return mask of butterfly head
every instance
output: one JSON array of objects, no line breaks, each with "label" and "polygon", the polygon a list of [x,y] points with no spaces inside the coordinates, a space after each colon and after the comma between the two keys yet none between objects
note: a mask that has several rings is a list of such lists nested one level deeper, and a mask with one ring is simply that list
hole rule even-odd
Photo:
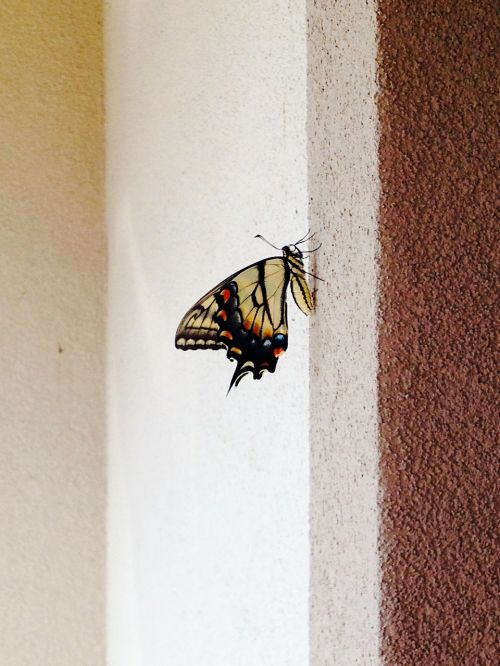
[{"label": "butterfly head", "polygon": [[303,259],[303,255],[302,251],[295,245],[293,244],[291,245],[287,245],[282,248],[282,251],[285,258],[288,258],[293,257],[297,259]]}]

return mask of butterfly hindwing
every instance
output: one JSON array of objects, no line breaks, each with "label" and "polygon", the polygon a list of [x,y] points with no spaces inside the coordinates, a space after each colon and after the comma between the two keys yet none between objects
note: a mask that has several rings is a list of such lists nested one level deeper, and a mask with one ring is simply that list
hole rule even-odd
[{"label": "butterfly hindwing", "polygon": [[251,373],[255,379],[259,379],[265,371],[274,372],[279,356],[286,350],[288,343],[287,317],[285,296],[290,273],[283,257],[273,257],[258,262],[229,277],[203,297],[191,308],[181,321],[176,334],[176,347],[183,349],[226,349],[228,358],[235,360],[237,365],[229,387],[236,386],[245,374]]}]

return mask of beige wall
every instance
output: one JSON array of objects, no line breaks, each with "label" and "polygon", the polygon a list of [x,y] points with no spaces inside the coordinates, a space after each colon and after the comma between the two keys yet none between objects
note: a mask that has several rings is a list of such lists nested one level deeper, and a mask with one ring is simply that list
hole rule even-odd
[{"label": "beige wall", "polygon": [[7,666],[35,664],[95,666],[104,663],[104,564],[105,556],[104,503],[105,454],[104,443],[104,308],[106,261],[103,198],[102,38],[101,3],[93,0],[85,2],[4,0],[0,9],[0,285],[0,615],[0,664]]}]

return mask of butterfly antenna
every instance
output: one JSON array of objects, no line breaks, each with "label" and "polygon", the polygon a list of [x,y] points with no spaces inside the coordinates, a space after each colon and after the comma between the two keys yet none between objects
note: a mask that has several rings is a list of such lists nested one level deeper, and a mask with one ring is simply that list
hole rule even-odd
[{"label": "butterfly antenna", "polygon": [[304,237],[303,237],[298,241],[293,245],[297,245],[310,241],[316,234],[316,232],[311,233],[311,231],[309,230]]},{"label": "butterfly antenna", "polygon": [[276,246],[271,243],[260,234],[258,234],[254,236],[256,237],[254,238],[259,238],[275,249],[277,250],[281,250],[282,249]]}]

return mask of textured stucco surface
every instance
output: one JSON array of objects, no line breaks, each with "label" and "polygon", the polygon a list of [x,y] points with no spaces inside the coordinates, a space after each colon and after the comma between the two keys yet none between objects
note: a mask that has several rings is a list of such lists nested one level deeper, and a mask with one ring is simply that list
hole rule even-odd
[{"label": "textured stucco surface", "polygon": [[2,105],[0,116],[0,629],[0,663],[4,666],[97,666],[104,663],[104,582],[105,560],[104,517],[104,326],[105,240],[103,214],[102,34],[100,2],[5,1],[0,6],[0,85]]},{"label": "textured stucco surface", "polygon": [[497,191],[494,183],[496,163],[498,118],[495,100],[499,17],[497,2],[453,2],[381,0],[379,8],[380,47],[379,60],[380,161],[382,193],[380,215],[381,267],[380,398],[383,500],[382,546],[383,566],[383,650],[387,665],[473,665],[498,663],[495,620],[500,596],[498,569],[498,468],[494,328],[498,250]]},{"label": "textured stucco surface", "polygon": [[308,171],[310,223],[322,244],[312,263],[313,271],[327,282],[316,282],[317,313],[312,317],[310,332],[310,435],[311,459],[310,534],[311,562],[310,613],[310,666],[365,666],[378,663],[378,566],[377,545],[378,523],[377,497],[378,479],[376,369],[376,216],[378,204],[378,178],[375,91],[376,19],[375,3],[321,1],[308,2]]}]

